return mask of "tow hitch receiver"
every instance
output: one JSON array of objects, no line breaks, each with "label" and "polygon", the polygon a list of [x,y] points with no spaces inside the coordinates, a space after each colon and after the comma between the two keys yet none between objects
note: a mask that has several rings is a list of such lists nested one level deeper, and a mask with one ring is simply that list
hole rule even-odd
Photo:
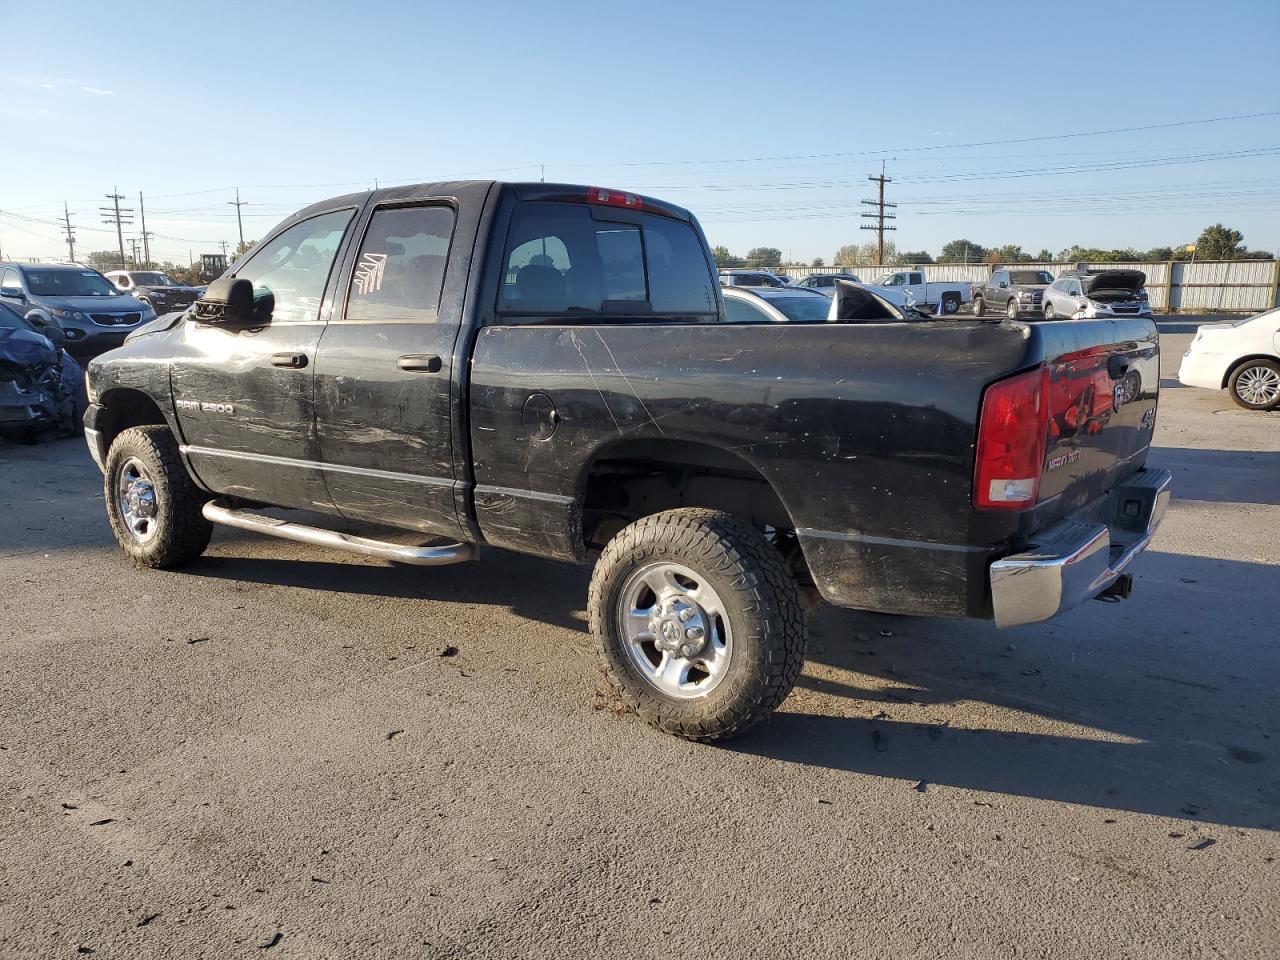
[{"label": "tow hitch receiver", "polygon": [[1118,577],[1114,583],[1099,594],[1095,599],[1113,602],[1129,598],[1133,588],[1133,575],[1126,573]]}]

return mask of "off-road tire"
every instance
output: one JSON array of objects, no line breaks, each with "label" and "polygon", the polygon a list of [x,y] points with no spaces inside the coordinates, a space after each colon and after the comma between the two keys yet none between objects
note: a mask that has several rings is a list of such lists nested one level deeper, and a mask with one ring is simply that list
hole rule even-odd
[{"label": "off-road tire", "polygon": [[[122,549],[134,566],[143,569],[176,567],[190,562],[202,555],[210,540],[213,525],[200,512],[207,496],[195,485],[180,458],[177,441],[166,426],[140,426],[124,430],[114,440],[108,452],[104,474],[104,497],[110,524]],[[157,531],[144,543],[139,542],[126,527],[122,519],[117,491],[119,474],[129,458],[135,458],[145,467],[154,481]]]},{"label": "off-road tire", "polygon": [[980,317],[984,316],[985,307],[983,299],[980,297],[975,297],[972,306],[973,316]]},{"label": "off-road tire", "polygon": [[[706,508],[681,508],[644,517],[621,530],[608,542],[594,569],[590,584],[588,612],[603,671],[617,694],[646,722],[664,732],[690,740],[707,741],[726,739],[742,733],[766,718],[787,696],[803,668],[806,635],[803,612],[797,588],[781,554],[755,529],[728,513]],[[630,572],[657,559],[685,565],[706,578],[724,602],[733,640],[732,660],[722,680],[703,697],[682,700],[663,694],[639,674],[623,646],[625,640],[616,622],[619,595]]]},{"label": "off-road tire", "polygon": [[1280,396],[1260,403],[1251,402],[1242,397],[1238,392],[1238,382],[1243,374],[1247,371],[1259,368],[1269,369],[1280,376],[1280,363],[1263,359],[1254,359],[1245,361],[1239,364],[1229,377],[1227,387],[1231,399],[1239,406],[1249,410],[1258,411],[1270,411],[1280,407]]},{"label": "off-road tire", "polygon": [[1006,304],[1006,315],[1009,320],[1018,320],[1020,316],[1020,310],[1018,301],[1016,297],[1011,297]]}]

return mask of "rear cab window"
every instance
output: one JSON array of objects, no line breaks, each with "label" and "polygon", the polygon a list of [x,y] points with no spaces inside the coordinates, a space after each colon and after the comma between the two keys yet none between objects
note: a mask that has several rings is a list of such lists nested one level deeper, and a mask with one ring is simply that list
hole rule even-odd
[{"label": "rear cab window", "polygon": [[602,317],[609,322],[669,320],[673,318],[708,321],[718,318],[716,280],[695,229],[688,223],[659,215],[565,202],[525,201],[515,207],[508,234],[499,288],[498,309],[499,315],[531,317],[561,316],[588,321]]}]

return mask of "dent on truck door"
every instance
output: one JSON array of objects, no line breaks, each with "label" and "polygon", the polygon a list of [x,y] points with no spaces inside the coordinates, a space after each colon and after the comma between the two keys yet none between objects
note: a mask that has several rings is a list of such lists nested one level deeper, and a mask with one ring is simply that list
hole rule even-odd
[{"label": "dent on truck door", "polygon": [[345,208],[296,223],[259,247],[233,275],[253,281],[256,297],[273,296],[275,306],[267,324],[255,328],[237,328],[186,321],[172,363],[171,384],[186,455],[199,478],[212,490],[280,506],[328,508],[329,499],[319,467],[313,427],[312,363],[322,328],[319,312],[330,271],[353,211]]},{"label": "dent on truck door", "polygon": [[475,235],[474,210],[457,215],[450,202],[434,202],[376,206],[366,220],[362,238],[344,274],[343,294],[322,339],[316,366],[316,425],[329,491],[338,510],[345,516],[446,535],[459,535],[461,528],[454,505],[455,480],[450,412],[454,343],[458,333],[469,257],[450,249],[456,221],[458,237]]}]

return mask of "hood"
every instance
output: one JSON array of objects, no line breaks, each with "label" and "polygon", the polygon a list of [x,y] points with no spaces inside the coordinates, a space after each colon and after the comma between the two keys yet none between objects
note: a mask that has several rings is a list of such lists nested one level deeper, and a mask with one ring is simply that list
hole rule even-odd
[{"label": "hood", "polygon": [[125,338],[125,342],[131,342],[143,337],[155,335],[170,330],[186,316],[186,311],[172,311],[161,315],[145,323],[131,331]]},{"label": "hood", "polygon": [[1145,285],[1146,275],[1143,271],[1122,269],[1123,270],[1104,270],[1085,279],[1084,286],[1085,292],[1090,295],[1106,292],[1111,293],[1124,293],[1136,295]]},{"label": "hood", "polygon": [[52,308],[88,313],[97,312],[119,312],[142,311],[145,305],[131,295],[120,294],[115,296],[56,297],[48,296],[34,297],[40,304]]},{"label": "hood", "polygon": [[50,364],[56,359],[57,350],[49,339],[40,334],[24,329],[0,328],[0,377],[7,370],[27,370],[43,364]]},{"label": "hood", "polygon": [[1037,291],[1042,291],[1048,288],[1049,284],[1045,283],[1011,283],[1009,289],[1016,291],[1030,292]]}]

